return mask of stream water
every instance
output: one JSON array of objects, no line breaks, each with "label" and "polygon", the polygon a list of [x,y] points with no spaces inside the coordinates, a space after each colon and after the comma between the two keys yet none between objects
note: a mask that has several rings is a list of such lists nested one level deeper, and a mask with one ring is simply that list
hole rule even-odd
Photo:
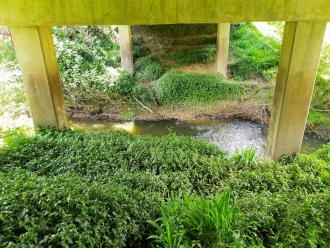
[{"label": "stream water", "polygon": [[[216,145],[222,149],[231,153],[234,153],[235,149],[241,149],[252,146],[256,148],[258,155],[262,155],[264,152],[267,136],[267,130],[261,125],[252,122],[240,120],[210,121],[183,122],[173,121],[144,121],[126,122],[122,123],[85,119],[71,119],[71,124],[73,128],[81,128],[91,130],[122,129],[134,135],[145,135],[162,136],[167,135],[170,133],[175,133],[179,135],[191,136],[197,139],[204,140]],[[320,148],[326,141],[305,137],[302,149],[302,153],[310,153]]]}]

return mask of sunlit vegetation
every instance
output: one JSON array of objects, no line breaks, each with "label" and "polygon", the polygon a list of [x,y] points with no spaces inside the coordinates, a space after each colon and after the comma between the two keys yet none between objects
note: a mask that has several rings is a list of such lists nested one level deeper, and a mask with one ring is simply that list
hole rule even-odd
[{"label": "sunlit vegetation", "polygon": [[279,247],[327,247],[330,241],[329,233],[330,169],[329,145],[312,155],[296,155],[284,158],[279,162],[264,161],[256,157],[254,151],[237,152],[234,156],[230,156],[212,145],[189,138],[172,135],[162,138],[146,136],[134,136],[121,132],[89,132],[65,130],[59,131],[50,130],[39,130],[35,135],[29,137],[19,132],[7,136],[5,146],[0,149],[0,243],[5,246],[58,246],[77,247],[81,246],[112,247],[145,247],[158,244],[162,247],[193,247]]},{"label": "sunlit vegetation", "polygon": [[231,59],[231,69],[234,77],[238,79],[249,79],[253,77],[262,76],[269,70],[276,68],[279,62],[280,47],[280,43],[273,38],[269,37],[264,37],[256,28],[253,24],[249,23],[242,25],[238,27],[234,27],[232,30],[230,45]]},{"label": "sunlit vegetation", "polygon": [[154,87],[157,100],[162,104],[175,106],[176,105],[184,103],[207,103],[219,100],[234,99],[242,99],[247,92],[247,88],[244,84],[237,82],[231,82],[218,75],[212,75],[197,73],[183,73],[174,70],[168,72],[160,79],[156,82]]}]

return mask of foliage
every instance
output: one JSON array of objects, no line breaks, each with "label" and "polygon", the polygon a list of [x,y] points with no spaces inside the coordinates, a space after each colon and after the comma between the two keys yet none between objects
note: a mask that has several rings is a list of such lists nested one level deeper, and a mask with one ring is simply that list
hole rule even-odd
[{"label": "foliage", "polygon": [[163,68],[160,62],[156,59],[150,56],[146,56],[148,57],[143,57],[138,59],[135,64],[136,73],[136,77],[141,80],[145,80],[152,81],[157,79],[161,77],[163,73]]},{"label": "foliage", "polygon": [[134,207],[137,203],[132,197],[128,197],[124,187],[109,183],[105,184],[95,182],[90,182],[86,179],[75,175],[65,174],[51,178],[38,176],[23,170],[11,170],[0,174],[1,185],[0,202],[1,217],[0,222],[0,242],[2,247],[18,245],[41,247],[55,246],[68,247],[97,246],[104,243],[109,247],[123,247],[127,233],[136,233],[136,225],[129,214],[129,206]]},{"label": "foliage", "polygon": [[242,98],[246,91],[246,87],[242,84],[227,81],[218,75],[212,75],[197,73],[183,73],[173,70],[164,74],[155,84],[154,88],[157,99],[161,104],[170,105],[175,105],[185,103],[193,103],[210,102],[218,100],[224,100],[230,98]]},{"label": "foliage", "polygon": [[1,37],[0,35],[0,64],[7,63],[17,63],[16,59],[16,55],[14,49],[11,39],[6,37]]},{"label": "foliage", "polygon": [[[330,185],[329,144],[314,155],[298,155],[284,158],[279,163],[253,158],[253,152],[240,153],[240,157],[231,157],[214,146],[190,138],[171,135],[163,138],[144,136],[132,136],[123,132],[89,132],[65,130],[59,131],[49,129],[38,131],[34,136],[28,137],[18,132],[6,138],[6,145],[0,149],[0,243],[6,245],[65,246],[69,247],[90,246],[105,247],[148,247],[146,239],[153,232],[165,248],[174,243],[183,247],[187,244],[217,246],[208,242],[220,242],[220,247],[229,244],[233,247],[305,247],[314,244],[318,247],[326,247],[330,240],[329,217]],[[227,189],[231,190],[230,205],[222,193]],[[147,221],[158,225],[155,229]]]},{"label": "foliage", "polygon": [[326,45],[328,46],[325,46],[321,54],[320,63],[318,71],[321,75],[330,77],[330,44]]},{"label": "foliage", "polygon": [[169,55],[170,58],[174,60],[177,64],[182,65],[187,65],[201,63],[201,64],[205,64],[213,62],[215,60],[216,50],[216,45],[212,44],[208,44],[195,48],[186,48],[179,50],[172,51]]},{"label": "foliage", "polygon": [[329,129],[330,129],[330,116],[325,113],[313,110],[311,110],[309,111],[308,120],[308,124],[313,126],[314,125],[323,125]]},{"label": "foliage", "polygon": [[315,152],[315,155],[319,158],[323,160],[329,164],[330,164],[330,143],[329,145],[325,145],[319,150]]},{"label": "foliage", "polygon": [[232,35],[230,44],[231,62],[231,68],[233,75],[236,79],[248,79],[252,77],[259,76],[263,76],[265,71],[276,68],[279,62],[280,44],[274,39],[270,37],[264,37],[257,29],[254,25],[250,23],[246,23],[232,30]]},{"label": "foliage", "polygon": [[311,107],[309,114],[308,120],[308,124],[313,125],[318,125],[322,124],[325,125],[330,131],[330,114],[329,116],[328,112],[330,109],[330,79],[326,80],[322,75],[322,68],[320,68],[316,79]]},{"label": "foliage", "polygon": [[188,196],[183,199],[177,198],[172,199],[168,202],[161,205],[161,215],[162,217],[155,221],[150,222],[157,230],[161,235],[150,236],[166,247],[181,247],[181,242],[184,247],[225,247],[234,242],[232,226],[233,210],[229,203],[230,195],[229,191],[224,192],[224,193],[206,198],[202,196]]},{"label": "foliage", "polygon": [[54,33],[57,52],[59,69],[64,86],[66,102],[69,107],[77,107],[88,104],[92,100],[96,98],[106,100],[109,94],[111,95],[114,77],[109,71],[109,67],[120,67],[119,46],[111,41],[109,37],[94,28],[87,28],[81,32],[77,32],[76,38],[72,39],[70,28],[55,28]]},{"label": "foliage", "polygon": [[150,53],[149,49],[141,42],[133,42],[132,51],[134,59],[138,59],[139,58],[148,56]]},{"label": "foliage", "polygon": [[129,74],[124,72],[125,73],[121,73],[117,81],[116,82],[117,89],[119,94],[122,96],[126,97],[139,99],[142,103],[152,106],[156,105],[156,100],[152,88],[143,84],[139,82],[136,78]]}]

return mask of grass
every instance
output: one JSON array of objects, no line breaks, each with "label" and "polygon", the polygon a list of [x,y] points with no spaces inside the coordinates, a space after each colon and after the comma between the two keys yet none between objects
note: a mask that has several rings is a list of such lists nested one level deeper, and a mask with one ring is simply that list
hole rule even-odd
[{"label": "grass", "polygon": [[173,106],[182,104],[197,103],[210,103],[218,100],[233,99],[241,99],[246,93],[246,87],[241,83],[227,81],[218,75],[211,75],[199,73],[183,73],[172,70],[163,75],[154,85],[155,93],[158,101],[161,104]]},{"label": "grass", "polygon": [[145,80],[152,81],[156,80],[161,77],[164,71],[162,64],[156,59],[150,56],[145,56],[147,57],[142,57],[137,60],[135,64],[136,73],[135,76],[140,80]]},{"label": "grass", "polygon": [[264,76],[267,71],[277,67],[279,62],[280,48],[279,42],[272,38],[268,37],[264,37],[257,29],[254,25],[250,23],[246,23],[232,30],[230,45],[231,61],[231,68],[234,78],[242,80],[242,79],[246,80],[252,77],[260,76]]},{"label": "grass", "polygon": [[53,246],[76,247],[89,246],[106,247],[146,247],[158,244],[162,247],[191,247],[195,245],[200,247],[307,247],[312,243],[319,247],[327,247],[330,241],[329,231],[330,169],[329,144],[313,155],[297,155],[283,158],[280,162],[264,161],[255,157],[253,151],[243,152],[232,157],[212,145],[189,138],[172,135],[163,138],[146,136],[132,136],[123,132],[108,131],[104,132],[90,132],[46,129],[28,137],[18,132],[6,137],[6,145],[0,149],[0,246]]}]

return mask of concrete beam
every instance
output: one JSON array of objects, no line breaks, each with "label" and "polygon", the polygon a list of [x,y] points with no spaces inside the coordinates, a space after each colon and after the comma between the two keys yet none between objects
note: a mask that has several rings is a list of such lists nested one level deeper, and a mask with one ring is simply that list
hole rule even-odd
[{"label": "concrete beam", "polygon": [[330,4],[329,0],[217,0],[131,0],[129,1],[117,0],[19,0],[0,0],[0,25],[11,26],[41,26],[46,25],[50,26],[63,25],[69,26],[88,25],[129,25],[150,24],[199,23],[231,23],[259,21],[330,21]]},{"label": "concrete beam", "polygon": [[57,66],[56,56],[50,27],[22,27],[18,28],[11,28],[11,32],[17,57],[21,70],[29,104],[31,113],[35,126],[40,127],[45,127],[49,126],[62,127],[66,125],[66,110],[64,102],[63,91]]},{"label": "concrete beam", "polygon": [[217,47],[216,68],[216,72],[222,75],[226,78],[227,76],[228,56],[229,54],[229,48],[230,28],[230,24],[228,23],[220,23],[222,24],[218,24]]},{"label": "concrete beam", "polygon": [[321,51],[326,26],[326,22],[287,22],[285,28],[277,81],[268,136],[268,140],[266,150],[266,157],[273,159],[279,159],[282,155],[295,153],[300,151],[309,110]]},{"label": "concrete beam", "polygon": [[132,50],[132,48],[131,27],[126,25],[120,25],[119,27],[118,25],[119,33],[120,52],[121,56],[121,62],[123,70],[131,74],[135,73],[134,72],[134,66]]}]

